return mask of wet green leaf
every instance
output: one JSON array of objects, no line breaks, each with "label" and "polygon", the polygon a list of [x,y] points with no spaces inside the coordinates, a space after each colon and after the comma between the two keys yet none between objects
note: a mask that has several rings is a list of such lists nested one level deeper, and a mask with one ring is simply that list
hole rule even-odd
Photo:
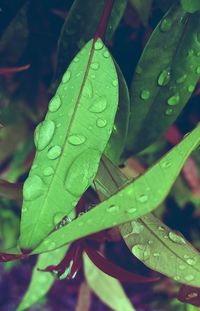
[{"label": "wet green leaf", "polygon": [[102,301],[113,310],[119,311],[123,310],[124,311],[133,311],[135,310],[130,301],[126,295],[119,281],[109,276],[96,267],[85,253],[83,255],[84,263],[84,267],[85,277],[88,284],[91,289],[99,298]]},{"label": "wet green leaf", "polygon": [[51,252],[45,253],[39,255],[38,259],[33,271],[31,280],[28,288],[20,304],[17,309],[17,311],[21,311],[26,310],[41,299],[41,298],[47,294],[53,284],[55,280],[54,276],[51,273],[47,272],[38,271],[38,269],[44,269],[48,266],[51,265],[55,265],[59,263],[61,261],[65,254],[68,248],[69,247],[65,246],[63,247],[58,249]]},{"label": "wet green leaf", "polygon": [[200,140],[200,124],[188,135],[184,138],[182,142],[177,145],[153,166],[136,180],[126,185],[118,192],[105,201],[98,205],[93,209],[76,219],[66,226],[48,236],[33,253],[38,253],[44,251],[48,248],[50,250],[90,234],[136,219],[147,214],[160,205],[167,195],[175,180],[189,155],[199,146]]},{"label": "wet green leaf", "polygon": [[[67,16],[61,31],[58,43],[58,48],[57,65],[56,70],[51,88],[51,91],[56,90],[55,89],[60,81],[62,76],[72,59],[85,44],[89,40],[93,37],[96,31],[103,13],[104,8],[106,4],[106,0],[99,0],[94,4],[94,0],[81,1],[83,0],[75,0]],[[105,43],[108,43],[111,39],[122,17],[125,10],[127,4],[127,0],[115,0],[113,6],[113,7],[106,31]]]},{"label": "wet green leaf", "polygon": [[91,39],[86,45],[76,56],[64,75],[61,83],[55,95],[49,104],[48,112],[44,121],[37,126],[35,133],[35,141],[37,152],[28,178],[25,182],[23,189],[23,195],[24,199],[22,211],[20,244],[22,248],[35,248],[51,231],[62,218],[71,212],[81,196],[92,182],[95,176],[101,156],[109,139],[113,127],[114,119],[118,103],[118,79],[115,66],[109,52],[100,39],[94,43]]},{"label": "wet green leaf", "polygon": [[193,13],[200,10],[200,1],[198,0],[180,0],[181,4],[183,8],[186,12]]},{"label": "wet green leaf", "polygon": [[134,8],[138,11],[140,18],[145,26],[148,24],[149,17],[151,12],[152,2],[152,0],[130,0],[130,2]]},{"label": "wet green leaf", "polygon": [[128,154],[137,153],[154,142],[163,133],[167,127],[174,122],[191,96],[199,79],[200,71],[200,13],[190,14],[186,13],[179,5],[174,5],[163,18],[154,31],[147,44],[144,50],[136,69],[132,83],[131,90],[131,114],[129,126],[129,130],[126,148]]}]

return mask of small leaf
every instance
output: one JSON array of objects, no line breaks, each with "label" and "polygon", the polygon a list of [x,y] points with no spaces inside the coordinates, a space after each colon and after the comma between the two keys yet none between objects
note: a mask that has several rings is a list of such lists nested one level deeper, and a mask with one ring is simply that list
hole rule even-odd
[{"label": "small leaf", "polygon": [[190,14],[186,13],[179,5],[174,5],[166,14],[155,29],[148,42],[138,63],[133,79],[131,89],[131,113],[128,136],[126,147],[127,151],[126,156],[138,152],[142,150],[154,142],[176,119],[191,96],[199,79],[200,61],[200,54],[199,50],[200,44],[200,13]]},{"label": "small leaf", "polygon": [[193,13],[200,10],[200,1],[198,0],[180,0],[180,2],[182,6],[182,7],[186,12]]},{"label": "small leaf", "polygon": [[[78,52],[85,44],[89,40],[93,37],[101,19],[104,8],[106,4],[106,0],[99,0],[94,4],[94,0],[81,1],[83,0],[75,0],[67,16],[61,31],[58,43],[58,54],[57,65],[53,83],[51,88],[52,92],[58,84],[65,70],[68,66],[71,61]],[[110,41],[122,17],[125,10],[127,4],[127,0],[115,0],[113,6],[106,32],[105,41],[107,43]]]},{"label": "small leaf", "polygon": [[46,253],[39,255],[37,262],[33,271],[32,277],[28,288],[19,306],[18,305],[17,311],[21,311],[26,310],[29,308],[44,296],[47,294],[53,284],[55,279],[53,275],[49,273],[39,271],[37,268],[42,269],[46,267],[46,265],[55,264],[56,264],[62,259],[66,252],[68,248],[69,247],[65,246],[63,247],[58,249],[51,252]]},{"label": "small leaf", "polygon": [[146,172],[134,181],[125,186],[118,192],[105,201],[96,206],[96,207],[78,218],[56,232],[49,235],[47,239],[39,245],[33,253],[38,253],[46,250],[46,245],[49,245],[49,249],[53,249],[60,246],[85,236],[120,224],[132,220],[136,219],[150,212],[161,204],[167,195],[186,160],[192,151],[198,147],[200,142],[200,125],[199,125],[175,147]]},{"label": "small leaf", "polygon": [[[109,52],[100,39],[96,41],[90,40],[74,59],[63,77],[62,82],[53,98],[49,104],[49,109],[47,114],[45,120],[38,125],[35,132],[35,141],[37,152],[29,176],[25,182],[23,189],[23,195],[24,199],[22,211],[21,230],[20,243],[21,247],[26,249],[35,248],[55,227],[56,223],[71,212],[83,193],[89,186],[92,182],[95,176],[101,156],[109,139],[113,125],[118,103],[118,79],[115,67]],[[105,57],[105,53],[110,57]]]},{"label": "small leaf", "polygon": [[133,311],[135,310],[125,293],[120,283],[115,279],[109,276],[97,268],[88,257],[84,252],[83,259],[84,257],[84,271],[86,280],[89,286],[94,293],[108,306],[113,310],[119,311],[123,310],[124,311]]},{"label": "small leaf", "polygon": [[149,18],[150,12],[151,12],[152,0],[130,0],[130,2],[134,8],[138,11],[140,18],[145,26],[147,26]]}]

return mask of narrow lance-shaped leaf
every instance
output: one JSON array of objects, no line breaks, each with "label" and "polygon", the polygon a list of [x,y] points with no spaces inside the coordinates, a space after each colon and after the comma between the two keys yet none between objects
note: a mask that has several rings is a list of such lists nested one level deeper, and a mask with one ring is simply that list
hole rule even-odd
[{"label": "narrow lance-shaped leaf", "polygon": [[148,21],[151,10],[152,2],[152,0],[130,0],[130,2],[132,5],[138,12],[141,20],[145,26],[148,24]]},{"label": "narrow lance-shaped leaf", "polygon": [[[107,4],[108,0],[100,0],[96,1],[95,6],[93,0],[81,1],[83,0],[75,0],[67,16],[63,26],[61,32],[58,43],[58,50],[57,65],[53,83],[51,88],[52,92],[58,84],[66,68],[77,53],[85,44],[90,38],[94,37],[95,33],[100,21],[104,9]],[[106,31],[105,36],[105,42],[108,43],[111,39],[122,17],[125,10],[127,4],[127,0],[114,0],[113,6]]]},{"label": "narrow lance-shaped leaf", "polygon": [[108,306],[113,310],[119,311],[123,310],[124,311],[133,311],[135,310],[125,293],[119,281],[109,276],[100,270],[96,267],[85,253],[83,255],[84,263],[84,267],[85,277],[87,282],[89,286],[99,298],[100,299]]},{"label": "narrow lance-shaped leaf", "polygon": [[99,161],[107,143],[111,133],[118,104],[118,81],[116,69],[108,50],[100,39],[96,41],[90,40],[86,45],[74,59],[69,68],[63,77],[62,82],[50,103],[48,112],[44,121],[39,124],[35,132],[35,141],[37,152],[29,176],[24,185],[23,192],[24,199],[22,211],[20,246],[26,249],[33,249],[48,235],[59,221],[65,216],[70,213],[83,193],[92,182],[98,168]]},{"label": "narrow lance-shaped leaf", "polygon": [[34,250],[34,253],[38,253],[46,250],[50,250],[85,236],[120,224],[132,220],[136,219],[150,212],[157,207],[165,198],[184,164],[184,163],[193,150],[199,146],[200,140],[200,124],[186,137],[182,141],[146,172],[136,180],[126,185],[117,193],[112,196],[107,200],[98,205],[93,209],[78,218],[58,231],[53,233]]},{"label": "narrow lance-shaped leaf", "polygon": [[163,18],[154,31],[147,44],[140,59],[133,78],[131,89],[131,114],[129,126],[129,133],[126,146],[127,152],[129,154],[137,153],[154,142],[165,130],[169,125],[173,123],[189,99],[195,87],[200,75],[200,13],[191,14],[187,13],[178,4],[173,6]]},{"label": "narrow lance-shaped leaf", "polygon": [[17,311],[21,311],[26,310],[29,308],[44,296],[47,294],[53,284],[55,279],[53,275],[51,273],[47,272],[42,272],[37,269],[44,269],[47,265],[54,264],[58,264],[58,262],[62,259],[66,252],[68,247],[64,245],[64,247],[58,249],[51,252],[46,253],[39,255],[37,262],[33,271],[32,277],[28,288],[20,304],[17,309]]},{"label": "narrow lance-shaped leaf", "polygon": [[[139,219],[123,224],[119,226],[120,232],[131,252],[148,267],[165,275],[172,278],[177,281],[182,283],[199,286],[200,274],[200,255],[182,236],[171,230],[152,214],[147,214]],[[106,159],[104,158],[101,164],[95,179],[95,185],[101,198],[104,199],[108,197],[127,181],[124,175]]]}]

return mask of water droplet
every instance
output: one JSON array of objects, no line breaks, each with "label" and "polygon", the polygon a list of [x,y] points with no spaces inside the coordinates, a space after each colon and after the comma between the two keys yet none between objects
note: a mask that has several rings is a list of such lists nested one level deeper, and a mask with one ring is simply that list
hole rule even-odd
[{"label": "water droplet", "polygon": [[132,251],[133,255],[134,255],[140,260],[145,261],[149,258],[151,254],[150,247],[147,245],[137,244],[132,247]]},{"label": "water droplet", "polygon": [[104,46],[103,42],[102,41],[98,39],[95,43],[94,45],[94,49],[97,50],[101,50]]},{"label": "water droplet", "polygon": [[101,118],[97,119],[96,124],[99,128],[103,128],[107,125],[107,121],[104,119],[99,119]]},{"label": "water droplet", "polygon": [[33,164],[31,168],[33,170],[37,168],[39,166],[37,164]]},{"label": "water droplet", "polygon": [[144,229],[144,227],[140,222],[136,221],[132,221],[131,223],[132,229],[131,233],[140,234]]},{"label": "water droplet", "polygon": [[189,85],[188,88],[188,92],[193,93],[193,92],[195,89],[195,85]]},{"label": "water droplet", "polygon": [[31,176],[29,176],[26,180],[23,187],[23,193],[24,199],[30,201],[36,199],[42,195],[44,191],[44,184],[42,180],[39,176],[35,175]]},{"label": "water droplet", "polygon": [[112,81],[112,85],[115,87],[118,86],[118,81],[116,79]]},{"label": "water droplet", "polygon": [[163,168],[167,168],[171,167],[172,163],[171,161],[165,160],[166,161],[161,161],[161,167]]},{"label": "water droplet", "polygon": [[137,201],[141,203],[146,203],[148,200],[148,195],[146,194],[142,194],[137,197]]},{"label": "water droplet", "polygon": [[169,239],[174,242],[178,244],[185,244],[186,243],[183,237],[182,237],[178,235],[174,232],[170,231],[172,232],[169,232]]},{"label": "water droplet", "polygon": [[[100,155],[99,151],[94,149],[89,148],[83,152],[77,156],[78,157],[74,159],[66,173],[65,182],[65,189],[72,194],[77,197],[79,197],[89,186],[93,180],[97,171],[100,157]],[[80,170],[77,170],[77,163],[80,163]]]},{"label": "water droplet", "polygon": [[158,253],[154,253],[153,256],[155,257],[159,257],[161,255]]},{"label": "water droplet", "polygon": [[85,97],[92,98],[93,94],[93,88],[91,83],[88,79],[85,85],[84,84],[83,92],[83,96]]},{"label": "water droplet", "polygon": [[158,78],[158,85],[160,86],[164,86],[168,84],[170,80],[171,73],[170,68],[166,68],[168,69],[164,69],[160,74]]},{"label": "water droplet", "polygon": [[180,98],[179,94],[176,94],[172,96],[168,99],[167,103],[169,103],[167,104],[173,106],[178,104],[180,100]]},{"label": "water droplet", "polygon": [[189,282],[194,280],[194,276],[190,274],[185,276],[185,280]]},{"label": "water droplet", "polygon": [[28,209],[25,207],[23,207],[21,211],[22,211],[22,214],[26,213]]},{"label": "water droplet", "polygon": [[55,95],[51,100],[49,104],[49,107],[48,108],[50,112],[55,112],[60,108],[61,104],[61,100],[59,96],[60,95]]},{"label": "water droplet", "polygon": [[96,75],[95,77],[95,74],[91,74],[91,78],[94,79],[95,79]]},{"label": "water droplet", "polygon": [[109,52],[106,50],[103,54],[103,55],[105,58],[109,58],[110,56]]},{"label": "water droplet", "polygon": [[105,96],[101,96],[103,97],[98,97],[92,104],[89,109],[89,111],[96,113],[98,113],[102,112],[106,109],[107,105],[107,100]]},{"label": "water droplet", "polygon": [[168,108],[165,112],[166,115],[168,116],[172,114],[173,113],[173,109],[172,108]]},{"label": "water droplet", "polygon": [[174,280],[179,281],[180,279],[180,277],[179,276],[175,276],[174,279]]},{"label": "water droplet", "polygon": [[200,67],[199,65],[196,69],[196,73],[199,74],[200,74]]},{"label": "water droplet", "polygon": [[127,210],[127,213],[132,214],[136,212],[138,210],[135,208],[131,208]]},{"label": "water droplet", "polygon": [[48,146],[52,139],[55,131],[55,124],[53,121],[49,120],[45,120],[39,124],[36,128],[34,136],[34,140],[36,148],[40,151],[44,149]]},{"label": "water droplet", "polygon": [[159,226],[158,229],[160,231],[164,231],[164,228],[161,226]]},{"label": "water droplet", "polygon": [[170,30],[172,25],[172,21],[170,19],[166,18],[164,18],[160,25],[160,29],[162,32],[166,32]]},{"label": "water droplet", "polygon": [[55,248],[56,247],[56,243],[55,242],[51,242],[50,245],[48,240],[47,238],[46,242],[47,240],[47,246],[49,243],[48,251],[49,250],[51,250]]},{"label": "water droplet", "polygon": [[76,57],[72,60],[76,63],[79,61],[79,57]]},{"label": "water droplet", "polygon": [[195,265],[196,261],[194,259],[190,258],[186,260],[189,265]]},{"label": "water droplet", "polygon": [[52,147],[48,150],[48,155],[47,153],[48,158],[53,160],[59,157],[61,153],[61,147],[57,145],[56,145]]},{"label": "water droplet", "polygon": [[179,84],[183,83],[186,79],[187,78],[187,74],[184,74],[176,80],[176,83]]},{"label": "water droplet", "polygon": [[71,72],[68,70],[64,75],[62,79],[63,84],[64,83],[66,83],[70,80],[71,76]]},{"label": "water droplet", "polygon": [[93,63],[91,63],[91,68],[94,70],[98,70],[99,68],[99,63],[95,62]]},{"label": "water droplet", "polygon": [[107,208],[107,212],[109,212],[114,213],[119,211],[119,206],[117,205],[112,205]]},{"label": "water droplet", "polygon": [[140,95],[141,99],[145,100],[149,99],[150,95],[150,92],[147,90],[142,90]]},{"label": "water droplet", "polygon": [[86,137],[82,135],[78,134],[80,135],[70,135],[68,139],[68,141],[70,144],[75,146],[83,144],[86,140]]},{"label": "water droplet", "polygon": [[49,176],[53,175],[54,171],[54,169],[53,168],[49,166],[49,167],[44,168],[43,172],[44,176]]},{"label": "water droplet", "polygon": [[198,293],[194,292],[187,294],[186,300],[187,299],[188,300],[193,299],[197,297],[198,297]]}]

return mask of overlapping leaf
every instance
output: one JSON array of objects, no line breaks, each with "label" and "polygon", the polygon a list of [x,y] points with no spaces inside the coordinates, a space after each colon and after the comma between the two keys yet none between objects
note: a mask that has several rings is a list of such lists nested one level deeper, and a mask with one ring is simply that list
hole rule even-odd
[{"label": "overlapping leaf", "polygon": [[182,6],[184,10],[190,13],[193,13],[200,10],[200,4],[199,0],[180,0]]},{"label": "overlapping leaf", "polygon": [[85,253],[83,254],[84,262],[84,267],[85,277],[87,282],[89,286],[100,299],[108,306],[112,309],[118,311],[124,310],[125,311],[133,311],[135,310],[125,293],[120,283],[115,279],[109,276],[100,270],[96,267]]},{"label": "overlapping leaf", "polygon": [[96,173],[100,159],[110,136],[118,103],[118,79],[115,67],[109,52],[99,38],[97,41],[90,40],[82,50],[76,56],[63,77],[62,82],[50,103],[48,112],[44,121],[37,126],[35,133],[35,141],[37,152],[29,176],[24,185],[23,192],[24,200],[22,213],[20,244],[22,248],[31,249],[35,248],[54,228],[57,223],[72,210],[83,193],[91,183]]},{"label": "overlapping leaf", "polygon": [[130,220],[136,219],[150,212],[157,207],[164,199],[168,193],[173,183],[180,171],[186,160],[192,151],[197,148],[200,142],[200,124],[186,137],[182,141],[146,172],[135,181],[126,185],[117,193],[112,196],[107,200],[98,205],[94,208],[66,226],[55,232],[49,235],[47,239],[38,246],[34,252],[35,253],[53,249],[87,235],[121,224]]},{"label": "overlapping leaf", "polygon": [[148,24],[148,21],[151,10],[152,2],[152,0],[130,0],[130,2],[137,11],[138,11],[140,18],[145,26]]},{"label": "overlapping leaf", "polygon": [[128,154],[136,153],[153,143],[178,116],[187,102],[195,88],[200,75],[200,13],[190,14],[185,12],[178,3],[167,12],[154,31],[147,44],[140,59],[132,82],[131,91],[131,114],[129,126],[129,132],[126,146]]},{"label": "overlapping leaf", "polygon": [[64,245],[64,247],[58,249],[51,252],[46,253],[39,255],[37,262],[33,271],[31,281],[27,290],[20,304],[17,309],[17,311],[21,311],[26,310],[29,308],[44,296],[45,296],[53,284],[55,279],[53,275],[48,272],[42,272],[37,269],[42,269],[46,268],[47,265],[54,264],[58,264],[61,259],[62,259],[66,252],[68,247]]},{"label": "overlapping leaf", "polygon": [[[94,4],[94,0],[81,1],[83,0],[75,0],[68,14],[61,31],[60,37],[58,43],[58,48],[57,65],[53,83],[51,89],[53,91],[54,91],[61,79],[61,78],[72,59],[85,44],[89,40],[93,37],[101,19],[103,11],[106,5],[106,0],[99,0]],[[105,38],[105,42],[108,43],[111,39],[122,17],[125,10],[127,4],[127,0],[115,0],[113,6],[112,10],[107,27]]]}]

